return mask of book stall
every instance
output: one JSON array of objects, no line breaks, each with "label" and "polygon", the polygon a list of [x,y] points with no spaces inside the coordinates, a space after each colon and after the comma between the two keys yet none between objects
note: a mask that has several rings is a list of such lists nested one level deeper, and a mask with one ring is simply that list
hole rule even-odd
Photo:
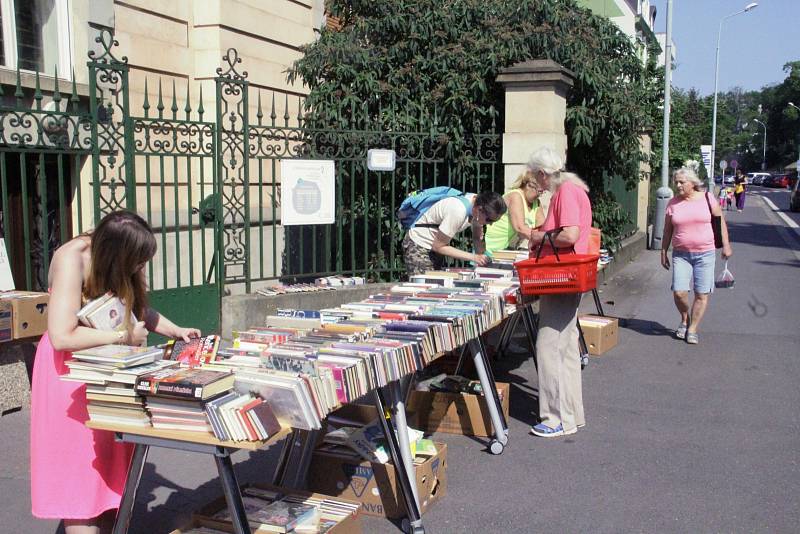
[{"label": "book stall", "polygon": [[[356,502],[356,508],[338,519],[357,525],[358,514],[369,508],[363,500],[329,491],[303,495],[286,488],[287,466],[296,449],[301,451],[298,471],[321,487],[332,478],[314,475],[321,469],[329,472],[330,462],[318,463],[326,457],[338,460],[343,472],[361,468],[381,472],[367,496],[381,495],[373,505],[374,515],[392,517],[407,516],[406,530],[422,533],[422,508],[446,493],[446,446],[424,437],[423,433],[407,426],[405,405],[414,375],[447,353],[461,349],[462,359],[470,353],[478,371],[480,391],[488,392],[485,403],[490,415],[493,453],[501,452],[509,437],[504,410],[480,336],[503,322],[509,311],[504,298],[516,292],[511,262],[509,268],[483,272],[464,270],[426,273],[425,279],[397,285],[359,301],[323,310],[280,310],[263,324],[233,333],[233,347],[220,348],[219,336],[169,342],[165,347],[104,346],[74,352],[64,379],[87,383],[88,427],[116,432],[117,438],[136,446],[114,532],[127,532],[137,488],[149,447],[159,446],[214,456],[229,513],[222,510],[197,512],[194,522],[197,532],[230,531],[243,534],[252,528],[272,532],[355,532],[359,529],[338,524],[318,506],[317,513],[303,515],[290,527],[266,523],[273,507],[286,511],[287,504],[340,500],[340,508]],[[254,450],[280,440],[284,443],[273,481],[280,496],[254,501],[253,490],[239,488],[229,455],[239,449]],[[331,413],[344,406],[361,410],[360,419]],[[81,320],[91,325],[91,313],[83,313]],[[114,307],[108,301],[94,308]]]}]

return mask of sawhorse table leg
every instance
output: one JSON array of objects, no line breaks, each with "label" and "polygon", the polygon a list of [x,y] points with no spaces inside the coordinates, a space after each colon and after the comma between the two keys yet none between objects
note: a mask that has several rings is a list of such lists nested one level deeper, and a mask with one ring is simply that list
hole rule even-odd
[{"label": "sawhorse table leg", "polygon": [[210,454],[214,456],[227,505],[230,512],[233,529],[235,534],[249,534],[250,530],[238,483],[230,457],[231,450],[220,446],[172,440],[164,438],[143,436],[118,432],[116,440],[135,444],[134,452],[127,477],[119,510],[112,530],[113,534],[127,534],[138,488],[146,459],[150,446],[159,446],[178,450]]},{"label": "sawhorse table leg", "polygon": [[489,443],[489,449],[492,454],[501,454],[508,441],[508,428],[506,424],[493,375],[485,355],[485,348],[481,339],[479,337],[469,341],[468,345],[473,357],[473,361],[480,381],[493,427],[495,438]]},{"label": "sawhorse table leg", "polygon": [[[404,403],[398,404],[395,399],[393,419],[386,419],[386,399],[381,387],[373,391],[373,399],[379,415],[379,420],[387,442],[391,458],[396,468],[397,477],[400,493],[406,507],[408,524],[404,531],[414,534],[424,534],[425,530],[422,521],[418,498],[416,496],[416,481],[413,469],[413,461],[409,461],[410,455],[410,447],[403,448],[397,437],[405,435],[405,441],[408,446],[408,433],[405,421]],[[402,417],[397,416],[398,406],[404,408]],[[393,384],[387,388],[397,387]]]},{"label": "sawhorse table leg", "polygon": [[134,450],[129,469],[124,490],[113,528],[113,534],[126,534],[128,530],[137,492],[147,455],[149,451],[149,446],[145,444],[136,444]]}]

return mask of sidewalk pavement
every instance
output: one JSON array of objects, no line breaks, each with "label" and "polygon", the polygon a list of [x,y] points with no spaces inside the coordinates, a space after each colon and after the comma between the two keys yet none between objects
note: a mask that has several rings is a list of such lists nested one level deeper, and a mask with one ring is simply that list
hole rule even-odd
[{"label": "sidewalk pavement", "polygon": [[[643,252],[600,289],[606,313],[623,319],[618,348],[593,359],[583,374],[587,426],[574,435],[552,439],[532,437],[527,431],[536,420],[536,374],[521,330],[514,341],[518,351],[496,363],[496,379],[511,382],[510,443],[500,457],[483,452],[484,440],[441,434],[435,437],[448,443],[447,495],[427,512],[423,519],[428,533],[561,531],[621,532],[796,532],[800,519],[800,483],[797,448],[800,438],[800,367],[799,298],[800,246],[783,242],[789,235],[760,198],[750,197],[744,213],[726,213],[735,245],[731,268],[736,278],[735,289],[715,291],[700,331],[700,345],[692,346],[671,337],[678,320],[669,290],[670,274],[660,267],[658,252]],[[163,533],[185,521],[190,512],[220,493],[211,458],[154,448],[148,460],[130,533]],[[57,523],[30,517],[27,428],[28,410],[0,418],[0,445],[4,451],[0,491],[5,498],[0,517],[3,532],[53,533]],[[255,453],[239,452],[235,457],[240,481],[269,480],[277,447]],[[385,520],[364,518],[365,533],[399,533],[396,526]],[[592,300],[585,297],[582,309],[593,312]]]}]

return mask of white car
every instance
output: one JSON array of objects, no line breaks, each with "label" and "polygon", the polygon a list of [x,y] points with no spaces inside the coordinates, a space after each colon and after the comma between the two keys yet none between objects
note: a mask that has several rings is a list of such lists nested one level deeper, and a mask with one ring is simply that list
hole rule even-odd
[{"label": "white car", "polygon": [[771,173],[758,172],[755,172],[746,174],[746,183],[754,185],[762,185],[765,178],[771,177]]}]

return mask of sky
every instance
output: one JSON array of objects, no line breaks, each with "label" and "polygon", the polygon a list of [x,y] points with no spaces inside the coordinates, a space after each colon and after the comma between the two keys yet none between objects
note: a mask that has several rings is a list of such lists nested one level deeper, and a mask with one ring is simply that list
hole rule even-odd
[{"label": "sky", "polygon": [[[782,82],[787,75],[782,69],[785,63],[800,60],[800,0],[758,0],[758,7],[725,20],[720,43],[719,88],[721,93],[737,86],[747,90],[758,90],[765,86]],[[673,0],[672,37],[677,53],[677,68],[673,72],[673,86],[683,89],[695,88],[703,95],[713,94],[716,44],[721,18],[741,10],[753,0]],[[651,0],[651,5],[658,7],[655,32],[666,32],[667,0]]]}]

